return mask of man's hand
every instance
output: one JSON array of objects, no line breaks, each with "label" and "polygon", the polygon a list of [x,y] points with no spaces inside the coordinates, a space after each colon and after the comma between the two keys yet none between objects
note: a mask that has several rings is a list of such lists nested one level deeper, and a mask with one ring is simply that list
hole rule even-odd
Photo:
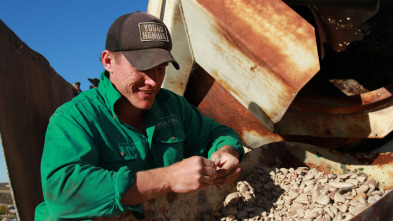
[{"label": "man's hand", "polygon": [[172,192],[179,193],[187,193],[199,190],[206,189],[209,185],[213,184],[217,174],[216,167],[215,163],[211,160],[201,157],[195,156],[183,160],[168,167],[170,176],[169,177],[170,188]]},{"label": "man's hand", "polygon": [[136,205],[170,192],[181,193],[188,193],[208,188],[209,185],[219,185],[233,182],[238,176],[241,171],[238,158],[239,154],[236,150],[229,146],[223,146],[212,155],[212,160],[197,156],[192,157],[185,159],[170,166],[137,172],[133,183],[123,197],[121,202],[125,205]]},{"label": "man's hand", "polygon": [[136,205],[170,192],[181,193],[187,193],[199,190],[206,189],[208,186],[213,184],[217,173],[216,167],[214,162],[205,158],[197,156],[195,156],[183,160],[167,167],[158,168],[144,171],[140,171],[135,174],[135,180],[123,197],[121,202],[125,205]]},{"label": "man's hand", "polygon": [[217,167],[217,175],[215,181],[214,179],[214,184],[217,185],[221,185],[230,183],[234,181],[239,175],[241,170],[239,160],[239,153],[233,148],[227,145],[222,147],[217,151],[212,154],[211,159],[213,160]]}]

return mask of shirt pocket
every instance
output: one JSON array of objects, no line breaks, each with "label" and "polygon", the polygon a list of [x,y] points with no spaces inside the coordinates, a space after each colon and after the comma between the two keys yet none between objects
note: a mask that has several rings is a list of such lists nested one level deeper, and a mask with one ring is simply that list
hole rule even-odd
[{"label": "shirt pocket", "polygon": [[153,145],[151,149],[152,154],[149,154],[150,161],[150,165],[152,168],[168,166],[179,161],[181,161],[184,157],[183,149],[184,141],[185,136],[183,130],[173,130],[166,128],[167,129],[156,130],[153,137]]},{"label": "shirt pocket", "polygon": [[100,159],[105,169],[117,170],[124,166],[127,166],[136,170],[143,168],[144,160],[141,159],[140,154],[135,144],[131,143],[107,143],[105,147],[100,149]]}]

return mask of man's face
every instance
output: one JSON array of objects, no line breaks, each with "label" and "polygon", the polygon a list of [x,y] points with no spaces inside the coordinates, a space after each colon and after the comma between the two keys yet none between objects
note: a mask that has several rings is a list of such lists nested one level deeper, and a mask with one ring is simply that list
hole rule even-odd
[{"label": "man's face", "polygon": [[121,53],[119,56],[116,56],[116,62],[112,62],[112,73],[110,73],[110,80],[118,91],[136,108],[142,110],[146,110],[151,108],[153,104],[155,97],[160,89],[165,75],[165,69],[167,64],[160,65],[148,70],[144,71],[140,71],[133,67]]}]

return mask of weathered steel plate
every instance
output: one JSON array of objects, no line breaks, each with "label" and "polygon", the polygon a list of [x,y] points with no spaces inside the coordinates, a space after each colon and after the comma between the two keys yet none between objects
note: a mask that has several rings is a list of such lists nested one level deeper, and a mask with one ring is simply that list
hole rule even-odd
[{"label": "weathered steel plate", "polygon": [[235,130],[241,137],[244,145],[252,149],[257,148],[269,143],[283,141],[280,135],[274,133],[260,122],[255,116],[229,93],[220,83],[216,81],[206,72],[202,68],[197,68],[191,76],[190,78],[185,96],[188,100],[198,107],[199,110],[206,116],[215,120],[220,123],[228,126]]},{"label": "weathered steel plate", "polygon": [[[275,125],[275,132],[282,135],[303,135],[319,137],[334,137],[357,138],[383,138],[392,132],[393,128],[393,98],[388,90],[382,88],[377,90],[359,95],[346,98],[347,102],[340,98],[335,101],[331,98],[326,99],[323,97],[305,97],[295,101],[288,110],[280,122]],[[351,100],[358,100],[357,104],[343,106],[343,104],[349,104]],[[334,106],[341,104],[341,106]]]},{"label": "weathered steel plate", "polygon": [[161,19],[167,26],[172,38],[173,43],[172,45],[173,47],[171,52],[175,59],[180,65],[180,70],[176,70],[172,65],[168,65],[165,78],[162,87],[169,89],[174,92],[180,95],[183,95],[185,91],[187,85],[188,79],[195,61],[193,57],[189,42],[187,31],[185,27],[184,18],[183,18],[179,0],[168,1],[156,0],[150,0],[148,7],[147,12]]},{"label": "weathered steel plate", "polygon": [[[319,65],[315,37],[314,28],[301,17],[281,1],[234,0],[230,1],[183,0],[182,5],[191,45],[196,62],[235,97],[241,104],[247,108],[271,130],[273,122],[279,121],[296,94],[309,79],[314,76],[319,69]],[[265,116],[268,116],[270,121],[266,121]]]},{"label": "weathered steel plate", "polygon": [[32,50],[20,39],[0,20],[0,52],[1,56],[0,63],[0,123],[1,145],[3,150],[10,183],[15,204],[17,210],[18,220],[23,220],[25,221],[34,220],[35,207],[43,200],[40,175],[40,165],[46,129],[50,117],[58,106],[70,100],[73,96],[73,86],[56,73],[43,56]]},{"label": "weathered steel plate", "polygon": [[[185,80],[188,79],[191,64],[193,59],[238,100],[244,106],[252,112],[268,129],[272,130],[273,122],[278,122],[302,86],[319,70],[319,65],[314,28],[285,4],[279,0],[269,1],[246,0],[214,1],[177,0],[172,1],[162,1],[161,5],[153,0],[150,11],[161,16],[169,27],[174,21],[172,36],[183,35],[187,38],[191,52],[187,51],[186,41],[182,39],[174,43],[174,52],[176,59],[185,57],[186,69],[176,73],[168,69],[169,78],[163,87],[176,91],[180,94],[185,90]],[[183,26],[185,30],[181,30],[180,22],[184,22]],[[170,78],[176,81],[172,85]],[[184,16],[180,20],[179,15]],[[179,81],[182,85],[176,85]]]}]

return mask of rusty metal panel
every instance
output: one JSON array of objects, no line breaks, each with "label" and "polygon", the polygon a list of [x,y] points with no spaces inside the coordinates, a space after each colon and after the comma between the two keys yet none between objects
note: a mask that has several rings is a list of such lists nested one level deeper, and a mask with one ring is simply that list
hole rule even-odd
[{"label": "rusty metal panel", "polygon": [[[200,111],[206,116],[214,119],[219,123],[229,126],[239,134],[242,139],[243,144],[249,148],[254,149],[269,143],[284,141],[279,135],[273,133],[264,125],[249,111],[238,101],[221,85],[216,81],[206,72],[201,68],[196,68],[190,78],[185,96],[187,99],[197,106]],[[201,94],[204,86],[209,86],[205,94]]]},{"label": "rusty metal panel", "polygon": [[242,139],[243,144],[249,148],[254,149],[269,143],[284,141],[279,135],[272,132],[265,126],[249,111],[232,96],[216,81],[215,81],[211,89],[199,106],[198,109],[206,116],[214,119],[220,123],[228,126],[235,130],[239,134]]},{"label": "rusty metal panel", "polygon": [[[358,103],[351,106],[341,106],[327,105],[333,100],[320,97],[309,97],[297,100],[292,104],[280,122],[275,125],[275,132],[282,135],[303,135],[321,137],[335,137],[358,138],[382,138],[390,134],[393,129],[393,98],[386,89],[378,89],[378,90],[362,94],[357,97]],[[339,101],[332,103],[337,104],[345,99],[338,99]],[[347,100],[355,100],[353,95]],[[319,99],[318,103],[312,102]],[[341,102],[345,104],[350,102]]]},{"label": "rusty metal panel", "polygon": [[161,19],[162,19],[161,14],[163,8],[163,4],[165,7],[165,0],[151,0],[148,2],[147,13],[148,13],[153,15]]},{"label": "rusty metal panel", "polygon": [[180,70],[176,70],[172,65],[168,65],[166,72],[166,76],[163,83],[162,87],[170,90],[180,95],[183,95],[186,89],[187,84],[190,73],[192,68],[194,64],[194,60],[190,46],[189,47],[188,35],[186,31],[179,0],[165,1],[167,0],[150,0],[149,3],[147,12],[154,15],[162,20],[167,26],[172,38],[173,43],[173,47],[171,52],[174,57],[180,66]]},{"label": "rusty metal panel", "polygon": [[40,164],[44,141],[45,133],[49,118],[56,108],[73,97],[72,85],[67,82],[50,67],[49,63],[43,56],[32,50],[23,42],[0,20],[0,52],[1,56],[0,63],[0,130],[2,146],[13,197],[17,211],[18,219],[26,221],[30,220],[34,220],[34,214],[35,208],[43,199],[41,188],[40,169]]},{"label": "rusty metal panel", "polygon": [[192,50],[197,63],[210,74],[244,106],[248,109],[271,130],[274,122],[278,122],[298,92],[307,81],[314,76],[319,69],[318,56],[314,28],[285,4],[279,0],[269,1],[245,0],[219,0],[215,1],[197,0],[182,0],[181,3]]},{"label": "rusty metal panel", "polygon": [[308,4],[321,5],[338,6],[342,7],[363,8],[376,8],[378,4],[378,0],[285,0],[283,1],[291,5],[303,5]]}]

